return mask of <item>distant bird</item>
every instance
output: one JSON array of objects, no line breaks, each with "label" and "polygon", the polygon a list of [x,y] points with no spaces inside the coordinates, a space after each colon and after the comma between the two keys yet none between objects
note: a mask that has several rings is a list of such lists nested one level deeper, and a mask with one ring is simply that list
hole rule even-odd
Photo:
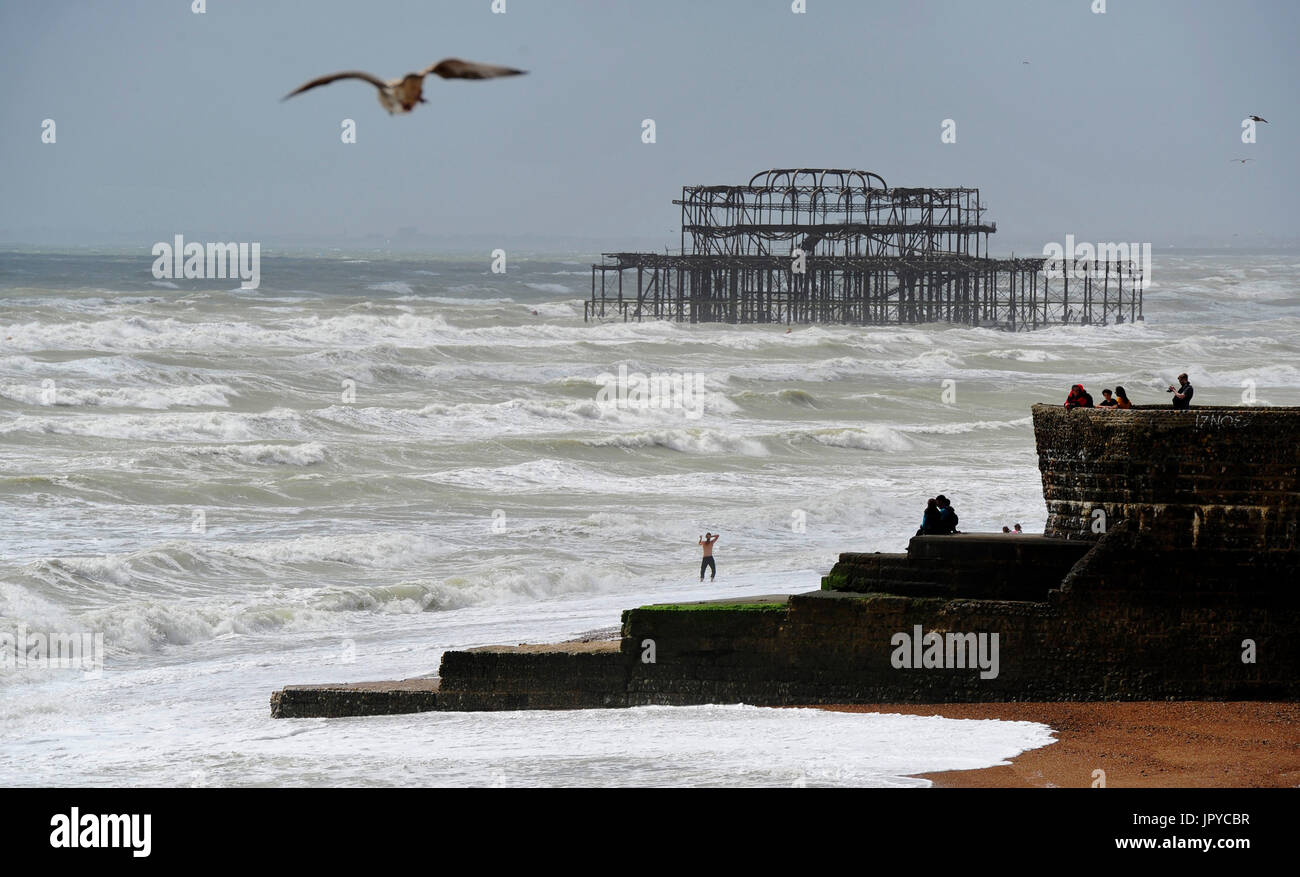
[{"label": "distant bird", "polygon": [[419,72],[409,73],[401,77],[386,82],[371,74],[360,71],[347,71],[326,75],[310,81],[285,96],[285,100],[314,88],[343,79],[360,79],[376,87],[381,105],[391,114],[409,113],[418,103],[427,103],[422,94],[424,79],[431,73],[445,79],[485,79],[524,74],[528,72],[508,67],[480,64],[449,57]]},{"label": "distant bird", "polygon": [[1268,123],[1268,120],[1264,119],[1257,115],[1249,115],[1248,119],[1258,122],[1264,123]]},{"label": "distant bird", "polygon": [[1236,158],[1229,160],[1232,162],[1244,163],[1253,161],[1256,159],[1250,158],[1245,158],[1243,159]]},{"label": "distant bird", "polygon": [[1023,60],[1022,63],[1022,65],[1030,65],[1030,62],[1027,60]]}]

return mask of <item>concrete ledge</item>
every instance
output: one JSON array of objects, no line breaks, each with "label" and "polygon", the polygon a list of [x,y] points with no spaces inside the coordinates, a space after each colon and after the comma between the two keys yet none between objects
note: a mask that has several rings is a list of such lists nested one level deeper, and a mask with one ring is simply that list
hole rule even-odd
[{"label": "concrete ledge", "polygon": [[287,686],[271,695],[271,714],[273,718],[326,718],[402,714],[431,711],[437,709],[440,680],[435,677],[422,677],[406,680],[332,684]]},{"label": "concrete ledge", "polygon": [[[287,686],[271,695],[272,718],[329,718],[439,711],[591,708],[623,706],[625,684],[617,628],[562,643],[490,646],[444,653],[440,675],[405,680]],[[444,685],[443,674],[449,674],[450,684]]]},{"label": "concrete ledge", "polygon": [[938,536],[916,536],[910,540],[907,554],[844,553],[822,583],[824,590],[889,594],[921,598],[1022,600],[1041,601],[1048,599],[1049,592],[1059,587],[1074,566],[1087,554],[1096,542],[1028,534],[968,533]]},{"label": "concrete ledge", "polygon": [[916,536],[909,541],[907,554],[909,558],[940,560],[1003,562],[1056,561],[1071,565],[1083,556],[1088,547],[1077,540],[1050,537],[1040,534],[959,533],[950,535]]},{"label": "concrete ledge", "polygon": [[444,682],[439,697],[438,709],[456,711],[501,711],[531,709],[576,709],[624,706],[626,702],[626,674],[618,640],[544,646],[493,647],[462,651],[449,651],[444,654],[440,670]]}]

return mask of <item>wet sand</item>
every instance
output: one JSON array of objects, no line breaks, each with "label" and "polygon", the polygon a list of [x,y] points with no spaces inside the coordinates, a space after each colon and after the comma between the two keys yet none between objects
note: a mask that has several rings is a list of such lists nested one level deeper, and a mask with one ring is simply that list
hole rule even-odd
[{"label": "wet sand", "polygon": [[1057,743],[1022,753],[1006,765],[976,770],[922,774],[939,787],[1092,787],[1095,769],[1104,771],[1106,787],[1176,787],[1181,788],[1300,787],[1300,704],[1271,702],[1106,702],[1102,703],[1000,703],[920,705],[860,705],[828,707],[840,711],[936,715],[957,719],[995,719],[1042,722],[1056,731]]}]

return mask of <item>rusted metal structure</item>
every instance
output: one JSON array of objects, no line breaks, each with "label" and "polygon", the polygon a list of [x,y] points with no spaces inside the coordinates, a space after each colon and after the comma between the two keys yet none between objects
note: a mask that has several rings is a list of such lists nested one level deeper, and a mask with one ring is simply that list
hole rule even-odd
[{"label": "rusted metal structure", "polygon": [[776,169],[758,173],[743,186],[687,186],[676,204],[681,206],[681,251],[677,253],[607,253],[592,269],[591,297],[585,305],[585,319],[662,319],[692,322],[902,324],[942,322],[1020,330],[1063,324],[1097,325],[1142,320],[1143,267],[1137,259],[1081,260],[1070,258],[1049,265],[1044,258],[990,258],[989,237],[997,226],[985,220],[978,188],[890,188],[879,175],[854,169]]}]

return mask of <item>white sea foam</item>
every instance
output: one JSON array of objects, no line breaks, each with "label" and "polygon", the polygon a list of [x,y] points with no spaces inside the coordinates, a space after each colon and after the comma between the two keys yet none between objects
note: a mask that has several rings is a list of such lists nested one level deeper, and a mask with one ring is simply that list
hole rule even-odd
[{"label": "white sea foam", "polygon": [[378,569],[406,569],[451,550],[451,545],[434,535],[405,532],[377,532],[342,535],[335,533],[284,540],[217,544],[206,548],[207,553],[254,560],[268,564],[301,564],[334,563]]},{"label": "white sea foam", "polygon": [[0,427],[0,435],[12,435],[21,433],[76,436],[110,439],[196,441],[218,441],[234,442],[278,438],[298,438],[304,435],[299,415],[288,409],[278,408],[262,413],[211,412],[171,413],[148,415],[120,414],[71,414],[59,416],[21,415]]},{"label": "white sea foam", "polygon": [[403,281],[388,281],[369,285],[368,284],[367,289],[377,291],[390,292],[410,296],[414,292],[410,284]]},{"label": "white sea foam", "polygon": [[579,318],[582,314],[582,305],[580,301],[565,301],[563,302],[544,302],[535,304],[532,309],[537,311],[538,316],[553,319]]},{"label": "white sea foam", "polygon": [[201,384],[193,386],[159,387],[86,387],[55,381],[52,386],[28,384],[0,384],[0,398],[6,398],[29,405],[46,405],[58,407],[86,407],[137,408],[163,410],[178,407],[229,407],[229,397],[237,394],[231,387],[218,384]]},{"label": "white sea foam", "polygon": [[590,514],[578,521],[576,526],[604,536],[641,539],[645,544],[691,544],[695,538],[694,530],[689,521],[612,511],[603,511]]},{"label": "white sea foam", "polygon": [[992,358],[1013,360],[1021,362],[1040,363],[1060,360],[1061,357],[1043,349],[1037,348],[1010,348],[1012,349],[991,350],[986,354]]},{"label": "white sea foam", "polygon": [[814,395],[806,391],[795,388],[787,388],[769,392],[756,392],[748,390],[736,394],[735,398],[744,402],[757,401],[773,401],[812,408],[817,408],[817,401]]},{"label": "white sea foam", "polygon": [[661,429],[628,434],[621,434],[583,441],[593,447],[617,447],[631,450],[635,449],[659,447],[687,454],[713,455],[734,454],[750,457],[767,457],[770,452],[761,440],[726,431],[709,429]]},{"label": "white sea foam", "polygon": [[938,424],[922,424],[901,426],[897,428],[908,434],[952,435],[968,434],[972,432],[1011,429],[1024,427],[1032,425],[1032,416],[1024,417],[1005,421],[987,420]]},{"label": "white sea foam", "polygon": [[299,444],[284,445],[258,444],[188,447],[182,448],[183,453],[192,456],[226,458],[249,464],[272,464],[296,466],[308,466],[323,462],[328,458],[327,447],[318,441]]},{"label": "white sea foam", "polygon": [[499,467],[471,467],[454,469],[430,474],[424,477],[433,482],[512,493],[543,489],[563,488],[570,490],[590,489],[593,482],[603,482],[607,480],[591,469],[572,462],[548,459],[543,459]]},{"label": "white sea foam", "polygon": [[[235,601],[219,593],[204,596],[136,594],[124,591],[112,604],[73,615],[58,613],[28,596],[21,600],[8,599],[13,586],[0,593],[8,620],[36,629],[53,625],[103,634],[110,654],[152,654],[166,647],[194,646],[229,635],[260,635],[293,632],[347,632],[351,615],[401,616],[474,607],[511,606],[570,595],[600,593],[613,587],[617,581],[597,571],[533,566],[515,568],[500,566],[471,574],[432,578],[400,579],[391,584],[372,586],[335,586],[271,590]],[[302,543],[268,547],[269,553],[245,547],[238,555],[265,563],[269,574],[278,566],[307,563],[333,562],[399,570],[408,569],[415,560],[431,556],[408,538],[381,539],[382,547],[370,550],[356,542],[345,548]],[[128,558],[80,558],[74,563],[60,562],[85,582],[125,584],[139,578],[140,557]],[[280,549],[287,551],[284,557],[274,555]]]},{"label": "white sea foam", "polygon": [[[0,759],[0,782],[86,786],[124,775],[138,776],[145,785],[298,786],[327,781],[334,786],[363,786],[394,781],[423,786],[472,787],[924,787],[930,783],[915,774],[993,766],[1054,741],[1050,727],[1036,723],[879,714],[853,714],[813,709],[769,709],[745,706],[641,707],[618,710],[452,713],[372,717],[366,721],[328,723],[296,721],[267,724],[265,719],[230,718],[226,702],[206,703],[192,696],[179,701],[188,722],[150,722],[134,695],[128,708],[86,730],[87,714],[108,696],[107,684],[90,683],[74,708],[74,720],[62,723],[46,703],[32,702],[26,710],[7,706],[0,717],[27,740],[56,740],[60,756],[57,771],[18,755]],[[132,690],[172,683],[171,677],[138,673],[114,683]],[[209,684],[231,698],[232,668],[217,667]],[[411,758],[412,746],[436,752],[432,757]]]},{"label": "white sea foam", "polygon": [[826,446],[864,450],[893,452],[909,450],[914,445],[904,436],[891,428],[880,426],[871,427],[827,429],[796,433],[795,438],[810,440]]},{"label": "white sea foam", "polygon": [[514,303],[514,299],[506,297],[494,298],[475,297],[477,298],[433,295],[409,295],[393,299],[393,301],[406,302],[421,302],[448,305],[470,305],[474,306],[505,305]]},{"label": "white sea foam", "polygon": [[1274,279],[1257,279],[1229,285],[1226,291],[1237,298],[1255,301],[1268,301],[1297,298],[1297,292],[1292,285]]},{"label": "white sea foam", "polygon": [[737,410],[737,406],[720,394],[705,394],[702,405],[697,407],[621,407],[614,401],[597,401],[593,384],[592,398],[584,400],[513,399],[492,403],[431,404],[417,409],[340,405],[328,407],[315,412],[317,416],[355,428],[439,438],[552,433],[572,429],[599,429],[623,426],[631,427],[692,422],[697,411],[710,416],[725,416]]}]

